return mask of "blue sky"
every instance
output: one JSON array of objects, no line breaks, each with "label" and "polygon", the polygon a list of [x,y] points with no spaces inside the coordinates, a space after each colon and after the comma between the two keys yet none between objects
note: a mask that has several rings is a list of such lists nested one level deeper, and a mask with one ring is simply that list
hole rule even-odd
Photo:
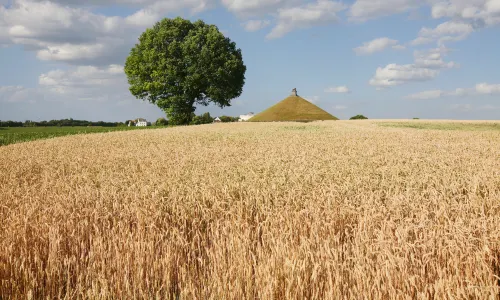
[{"label": "blue sky", "polygon": [[159,108],[131,97],[123,70],[123,65],[128,52],[142,32],[162,18],[180,16],[193,20],[200,19],[217,26],[241,48],[247,69],[244,91],[231,107],[221,109],[211,106],[198,108],[197,113],[208,111],[215,115],[238,115],[250,112],[259,112],[288,96],[292,88],[297,88],[300,95],[340,118],[345,119],[361,113],[371,118],[500,119],[500,76],[498,59],[500,51],[500,0],[362,0],[344,1],[308,0],[91,0],[82,5],[80,0],[0,0],[0,120],[39,120],[68,118],[92,120],[119,121],[141,117],[152,120],[165,115]]}]

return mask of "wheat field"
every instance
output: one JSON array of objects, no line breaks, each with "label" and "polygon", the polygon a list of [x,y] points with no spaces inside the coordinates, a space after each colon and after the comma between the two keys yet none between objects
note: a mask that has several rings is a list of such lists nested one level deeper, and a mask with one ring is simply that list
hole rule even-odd
[{"label": "wheat field", "polygon": [[215,124],[153,130],[72,136],[0,147],[0,299],[500,299],[500,135],[498,131],[429,130],[385,127],[369,121],[331,121],[307,123],[255,123]]}]

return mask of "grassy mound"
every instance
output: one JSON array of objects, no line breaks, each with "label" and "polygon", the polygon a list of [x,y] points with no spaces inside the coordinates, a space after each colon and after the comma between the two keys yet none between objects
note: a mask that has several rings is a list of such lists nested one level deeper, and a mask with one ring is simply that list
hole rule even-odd
[{"label": "grassy mound", "polygon": [[306,100],[298,96],[291,96],[276,104],[248,120],[251,122],[261,122],[284,121],[303,121],[326,120],[337,120],[339,119]]}]

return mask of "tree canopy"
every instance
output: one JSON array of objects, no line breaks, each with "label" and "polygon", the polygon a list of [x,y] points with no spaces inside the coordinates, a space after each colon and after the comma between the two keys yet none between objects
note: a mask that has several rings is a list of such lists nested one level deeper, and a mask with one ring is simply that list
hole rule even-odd
[{"label": "tree canopy", "polygon": [[156,126],[166,126],[168,125],[168,121],[164,118],[158,118],[156,122],[155,123]]},{"label": "tree canopy", "polygon": [[231,100],[241,95],[245,80],[246,67],[243,62],[241,50],[236,48],[236,44],[222,34],[215,25],[209,25],[200,20],[193,22],[178,17],[174,19],[166,18],[156,23],[153,27],[146,30],[139,38],[139,43],[132,48],[125,64],[125,70],[130,86],[130,92],[138,99],[146,100],[158,106],[167,114],[170,124],[189,124],[197,105],[207,106],[210,102],[222,108],[230,105]]}]

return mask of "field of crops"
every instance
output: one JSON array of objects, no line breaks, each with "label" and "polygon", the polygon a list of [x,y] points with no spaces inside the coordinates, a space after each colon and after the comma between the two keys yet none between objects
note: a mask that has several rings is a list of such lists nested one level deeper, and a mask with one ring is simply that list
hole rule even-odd
[{"label": "field of crops", "polygon": [[376,121],[326,121],[307,123],[232,123],[71,136],[0,147],[0,299],[92,298],[98,299],[498,299],[500,295],[500,133],[496,130],[439,130],[381,126]]},{"label": "field of crops", "polygon": [[97,133],[117,131],[132,130],[150,128],[152,127],[8,127],[0,127],[0,146],[5,145],[22,142],[31,141],[42,139],[58,137],[69,135],[93,133]]}]

